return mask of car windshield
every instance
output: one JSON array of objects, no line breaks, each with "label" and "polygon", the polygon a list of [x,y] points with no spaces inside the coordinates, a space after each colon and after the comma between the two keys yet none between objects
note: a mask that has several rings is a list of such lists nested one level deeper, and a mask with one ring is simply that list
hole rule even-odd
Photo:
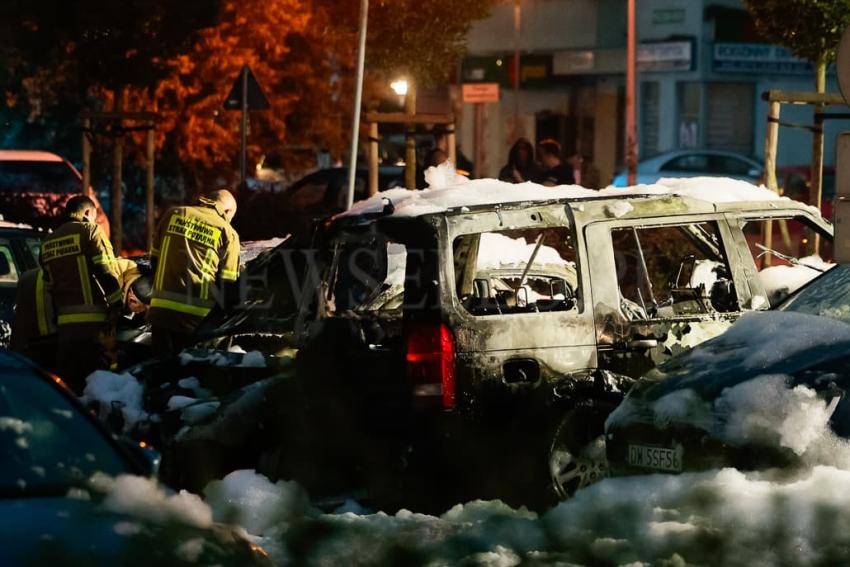
[{"label": "car windshield", "polygon": [[837,265],[808,284],[777,307],[777,310],[803,313],[827,317],[850,324],[850,279],[850,266],[844,265]]},{"label": "car windshield", "polygon": [[3,465],[0,469],[0,494],[4,497],[65,495],[71,487],[83,485],[96,471],[114,475],[131,472],[121,455],[95,426],[54,387],[24,366],[14,368],[3,368],[0,372],[0,450],[4,456]]},{"label": "car windshield", "polygon": [[81,190],[81,181],[72,169],[64,162],[9,160],[0,162],[0,192],[6,192],[77,193]]}]

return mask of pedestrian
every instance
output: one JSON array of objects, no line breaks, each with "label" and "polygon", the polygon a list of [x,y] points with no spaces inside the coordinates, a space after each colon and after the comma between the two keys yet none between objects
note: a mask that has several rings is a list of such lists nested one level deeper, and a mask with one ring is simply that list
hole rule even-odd
[{"label": "pedestrian", "polygon": [[575,185],[576,184],[586,188],[597,190],[601,188],[601,175],[598,169],[594,166],[589,157],[584,156],[577,152],[568,158],[568,163],[572,166]]},{"label": "pedestrian", "polygon": [[15,302],[15,315],[11,325],[11,349],[26,356],[43,368],[55,372],[56,350],[56,323],[53,308],[53,301],[44,281],[44,271],[41,267],[22,272],[17,284]]},{"label": "pedestrian", "polygon": [[175,207],[166,212],[157,229],[151,252],[151,259],[154,276],[152,296],[148,317],[152,333],[152,347],[155,355],[163,357],[172,356],[190,344],[191,335],[216,303],[216,299],[223,300],[230,293],[223,286],[234,284],[238,278],[240,245],[238,235],[230,224],[236,212],[237,205],[232,193],[226,190],[217,190],[198,200],[198,205]]},{"label": "pedestrian", "polygon": [[45,238],[42,244],[39,261],[43,270],[44,283],[53,298],[53,306],[56,313],[57,333],[56,366],[57,373],[71,389],[80,395],[85,386],[85,379],[93,370],[111,368],[113,361],[107,359],[106,345],[114,334],[114,324],[121,311],[123,295],[120,287],[118,270],[112,247],[100,226],[96,224],[97,210],[93,201],[85,195],[70,198],[65,207],[66,222]]},{"label": "pedestrian", "polygon": [[542,184],[546,186],[573,185],[576,182],[573,173],[573,167],[568,163],[563,161],[561,157],[561,149],[560,144],[556,141],[551,139],[547,139],[540,142],[538,146],[538,155],[542,165],[545,169],[542,180]]},{"label": "pedestrian", "polygon": [[536,163],[532,144],[525,138],[520,138],[515,142],[510,151],[508,162],[500,171],[499,176],[499,180],[514,183],[522,183],[527,181],[540,182],[542,172],[540,166]]}]

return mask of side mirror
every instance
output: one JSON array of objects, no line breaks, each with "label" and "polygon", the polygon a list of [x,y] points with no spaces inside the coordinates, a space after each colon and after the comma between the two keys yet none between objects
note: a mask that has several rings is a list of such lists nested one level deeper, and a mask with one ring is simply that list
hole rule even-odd
[{"label": "side mirror", "polygon": [[119,442],[126,450],[137,465],[143,475],[153,478],[157,477],[161,462],[161,454],[146,444],[135,441],[130,439],[122,438]]}]

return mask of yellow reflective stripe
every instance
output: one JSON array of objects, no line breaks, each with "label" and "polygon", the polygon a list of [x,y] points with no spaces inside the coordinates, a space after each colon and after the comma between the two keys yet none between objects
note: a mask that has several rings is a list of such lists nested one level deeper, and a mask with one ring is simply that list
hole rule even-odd
[{"label": "yellow reflective stripe", "polygon": [[209,282],[214,279],[215,275],[212,267],[215,257],[215,251],[211,249],[208,249],[205,254],[204,262],[201,271],[201,279],[200,298],[203,300],[207,300],[209,295]]},{"label": "yellow reflective stripe", "polygon": [[120,288],[105,298],[110,305],[117,303],[121,301],[123,297],[123,293]]},{"label": "yellow reflective stripe", "polygon": [[105,313],[80,313],[78,314],[73,314],[59,315],[58,322],[60,325],[65,324],[95,322],[104,322],[108,319]]},{"label": "yellow reflective stripe", "polygon": [[239,275],[238,271],[226,270],[221,270],[221,279],[231,281],[236,281]]},{"label": "yellow reflective stripe", "polygon": [[154,287],[156,289],[162,289],[168,250],[170,243],[170,236],[163,237],[162,249],[160,257],[158,261],[157,272],[155,276]]},{"label": "yellow reflective stripe", "polygon": [[179,312],[202,317],[207,315],[211,311],[210,307],[195,306],[171,300],[159,298],[153,298],[151,302],[151,307],[155,307]]},{"label": "yellow reflective stripe", "polygon": [[81,286],[81,290],[83,295],[83,302],[88,305],[93,304],[90,276],[87,265],[86,258],[83,256],[78,256],[77,260]]},{"label": "yellow reflective stripe", "polygon": [[118,260],[114,257],[108,254],[102,254],[92,258],[92,262],[98,264],[106,264],[117,263]]},{"label": "yellow reflective stripe", "polygon": [[37,321],[39,333],[42,336],[47,335],[49,332],[47,317],[45,310],[44,293],[44,274],[43,270],[39,270],[37,275],[36,284],[36,301]]}]

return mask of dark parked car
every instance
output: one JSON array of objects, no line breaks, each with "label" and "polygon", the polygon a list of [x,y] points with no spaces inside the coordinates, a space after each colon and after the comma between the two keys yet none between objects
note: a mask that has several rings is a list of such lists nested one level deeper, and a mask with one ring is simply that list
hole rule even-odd
[{"label": "dark parked car", "polygon": [[[839,264],[790,296],[772,312],[749,315],[723,334],[667,361],[641,379],[606,422],[607,457],[613,474],[692,471],[727,466],[750,469],[798,464],[809,446],[831,433],[850,439],[850,272],[850,267]],[[806,429],[820,418],[826,422],[823,431]],[[805,419],[794,421],[794,409],[805,412]]]},{"label": "dark parked car", "polygon": [[49,229],[56,228],[61,222],[61,216],[63,208],[68,199],[77,194],[83,193],[91,198],[96,204],[98,213],[97,222],[109,236],[110,229],[109,222],[92,187],[83,188],[81,175],[72,164],[58,155],[43,151],[13,150],[0,150],[0,214],[3,220],[24,223],[40,228]]},{"label": "dark parked car", "polygon": [[[259,240],[291,234],[297,242],[307,243],[316,222],[345,210],[348,181],[348,168],[330,168],[314,172],[294,183],[284,191],[279,193],[257,190],[242,191],[239,195],[239,212],[235,218],[234,225],[243,240]],[[380,167],[378,187],[381,191],[402,185],[402,167]],[[368,169],[357,169],[354,200],[363,200],[366,196],[368,181]]]},{"label": "dark parked car", "polygon": [[[38,369],[22,357],[0,349],[0,450],[4,457],[0,472],[0,524],[0,565],[118,565],[185,564],[188,560],[180,555],[179,544],[194,539],[200,539],[203,545],[193,544],[197,552],[195,560],[208,564],[223,563],[235,565],[256,564],[262,559],[248,542],[234,535],[231,529],[215,525],[206,529],[175,521],[158,523],[133,514],[131,509],[121,512],[104,504],[104,496],[92,482],[92,477],[103,474],[113,478],[122,475],[150,476],[155,468],[155,461],[147,450],[135,444],[116,441],[56,378]],[[126,501],[140,498],[126,493]]]}]

